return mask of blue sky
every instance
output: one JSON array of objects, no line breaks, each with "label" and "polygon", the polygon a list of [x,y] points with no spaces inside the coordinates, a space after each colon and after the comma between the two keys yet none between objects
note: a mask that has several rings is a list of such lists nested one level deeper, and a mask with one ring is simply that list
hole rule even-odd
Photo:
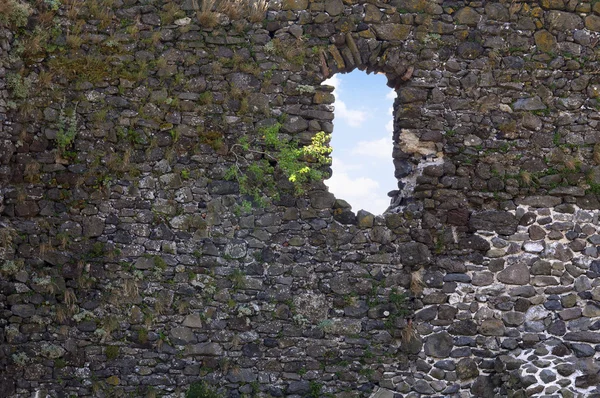
[{"label": "blue sky", "polygon": [[397,188],[392,159],[392,104],[397,94],[386,85],[387,78],[383,75],[368,75],[364,72],[357,70],[348,74],[337,74],[322,83],[335,87],[335,118],[331,144],[333,148],[333,176],[325,182],[337,198],[343,199],[350,203],[354,212],[363,209],[377,215],[386,210],[390,200],[386,193]]}]

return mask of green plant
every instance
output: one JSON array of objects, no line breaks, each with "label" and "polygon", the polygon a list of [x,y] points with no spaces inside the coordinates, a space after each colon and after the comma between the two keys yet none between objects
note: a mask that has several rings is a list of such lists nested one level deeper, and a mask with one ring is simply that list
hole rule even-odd
[{"label": "green plant", "polygon": [[120,348],[117,346],[107,346],[105,350],[105,354],[108,360],[112,360],[118,357],[120,353]]},{"label": "green plant", "polygon": [[538,116],[546,116],[550,115],[551,112],[550,109],[546,108],[546,109],[530,111],[535,115]]},{"label": "green plant", "polygon": [[213,95],[212,93],[207,91],[208,92],[203,92],[203,93],[199,95],[198,102],[201,105],[208,105],[212,103],[213,101]]},{"label": "green plant", "polygon": [[244,288],[245,286],[245,275],[243,271],[239,269],[235,269],[228,277],[228,279],[232,282],[234,291],[235,290],[239,290]]},{"label": "green plant", "polygon": [[559,146],[560,144],[561,139],[561,135],[558,131],[553,134],[553,143],[555,146]]},{"label": "green plant", "polygon": [[148,331],[144,328],[142,328],[138,330],[137,338],[140,343],[143,344],[147,343],[148,341]]},{"label": "green plant", "polygon": [[11,275],[16,275],[20,270],[23,264],[18,261],[8,260],[6,260],[2,265],[0,268],[0,274]]},{"label": "green plant", "polygon": [[78,131],[77,122],[77,107],[78,103],[75,103],[74,109],[67,112],[65,111],[66,99],[64,99],[59,116],[58,127],[58,131],[56,135],[56,139],[59,149],[63,152],[72,145]]},{"label": "green plant", "polygon": [[400,315],[404,316],[405,315],[409,312],[406,306],[406,299],[407,299],[406,295],[402,293],[398,293],[397,289],[392,289],[390,293],[389,298],[390,303],[394,304],[399,314]]},{"label": "green plant", "polygon": [[589,193],[595,194],[596,195],[600,195],[600,184],[593,183],[589,183],[590,187],[588,188],[586,192]]},{"label": "green plant", "polygon": [[[278,198],[275,176],[276,168],[291,182],[296,195],[302,194],[309,182],[323,179],[323,172],[319,170],[320,166],[329,165],[331,160],[329,156],[332,150],[328,143],[330,139],[330,135],[320,132],[313,137],[310,145],[299,147],[296,141],[284,141],[279,136],[280,122],[269,127],[258,129],[259,138],[251,142],[246,136],[239,139],[237,143],[233,145],[230,151],[235,157],[235,164],[227,171],[225,178],[229,180],[236,180],[239,184],[241,194],[250,195],[258,205],[264,205],[263,195]],[[248,152],[263,157],[249,164],[244,156]],[[309,162],[317,167],[308,166]],[[263,149],[254,149],[260,145]]]},{"label": "green plant", "polygon": [[120,140],[124,140],[129,142],[131,145],[140,144],[144,143],[144,140],[140,132],[137,131],[131,128],[127,129],[121,127],[117,129],[117,136]]},{"label": "green plant", "polygon": [[9,26],[13,28],[18,28],[26,25],[29,17],[33,12],[32,8],[28,3],[15,0],[3,0],[0,4],[0,24]]},{"label": "green plant", "polygon": [[206,132],[200,133],[199,137],[202,144],[208,145],[216,151],[220,150],[224,145],[223,137],[223,133],[216,131],[212,130]]},{"label": "green plant", "polygon": [[315,381],[311,381],[309,385],[309,390],[308,397],[313,398],[320,398],[323,396],[321,391],[323,386],[322,385],[322,384]]},{"label": "green plant", "polygon": [[95,242],[90,249],[87,254],[89,258],[99,258],[104,256],[106,250],[105,249],[105,243],[101,242]]},{"label": "green plant", "polygon": [[60,8],[61,4],[61,0],[44,0],[44,2],[48,7],[50,9],[54,11],[56,11]]},{"label": "green plant", "polygon": [[187,398],[223,398],[223,396],[217,392],[212,388],[208,386],[202,381],[197,381],[191,385],[185,396]]},{"label": "green plant", "polygon": [[31,89],[32,82],[30,77],[24,77],[18,73],[8,73],[6,76],[6,81],[8,87],[16,98],[21,99],[26,99],[28,96]]},{"label": "green plant", "polygon": [[31,360],[25,353],[21,352],[20,353],[12,354],[12,358],[14,363],[19,367],[23,367],[28,364]]}]

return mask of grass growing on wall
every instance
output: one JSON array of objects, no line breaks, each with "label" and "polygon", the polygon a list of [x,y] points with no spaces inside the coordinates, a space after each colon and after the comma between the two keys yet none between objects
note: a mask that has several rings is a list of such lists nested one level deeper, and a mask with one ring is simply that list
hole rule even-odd
[{"label": "grass growing on wall", "polygon": [[203,381],[199,381],[192,384],[184,397],[189,398],[223,398],[223,396],[210,387],[206,385]]}]

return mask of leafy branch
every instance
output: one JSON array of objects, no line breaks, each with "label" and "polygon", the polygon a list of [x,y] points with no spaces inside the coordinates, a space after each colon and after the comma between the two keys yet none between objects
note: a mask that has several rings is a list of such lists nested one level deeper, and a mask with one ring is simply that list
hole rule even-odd
[{"label": "leafy branch", "polygon": [[329,156],[332,150],[328,144],[331,136],[321,131],[315,135],[309,145],[301,146],[295,141],[283,141],[279,135],[281,124],[278,123],[272,126],[259,129],[257,137],[251,141],[245,136],[241,138],[231,147],[230,152],[235,157],[235,161],[224,177],[229,180],[236,180],[239,184],[241,193],[250,196],[260,206],[265,205],[264,196],[278,198],[278,192],[275,178],[276,170],[282,173],[293,186],[295,195],[301,195],[305,190],[308,183],[322,179],[324,176],[319,167],[331,164]]}]

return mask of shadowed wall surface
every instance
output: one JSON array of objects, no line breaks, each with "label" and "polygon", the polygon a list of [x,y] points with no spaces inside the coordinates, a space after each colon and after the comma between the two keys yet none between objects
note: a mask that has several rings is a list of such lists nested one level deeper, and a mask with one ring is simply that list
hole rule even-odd
[{"label": "shadowed wall surface", "polygon": [[[600,274],[598,220],[600,204],[599,61],[600,2],[545,0],[539,2],[410,0],[385,2],[273,0],[259,16],[238,4],[216,12],[179,1],[106,0],[51,2],[29,7],[11,0],[0,15],[0,52],[0,266],[0,396],[179,396],[198,380],[217,386],[225,396],[357,397],[430,396],[599,396]],[[332,89],[320,85],[328,76],[357,69],[385,74],[398,95],[394,105],[394,165],[398,188],[384,217],[353,211],[322,184],[329,171],[313,139],[333,131]],[[310,167],[312,179],[290,181],[291,176],[306,176],[298,165]]]}]

